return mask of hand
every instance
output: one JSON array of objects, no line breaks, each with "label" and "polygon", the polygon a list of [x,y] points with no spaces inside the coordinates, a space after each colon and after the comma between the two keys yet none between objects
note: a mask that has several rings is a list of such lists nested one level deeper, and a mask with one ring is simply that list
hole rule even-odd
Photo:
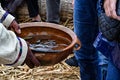
[{"label": "hand", "polygon": [[13,29],[15,33],[20,34],[21,32],[20,27],[16,21],[14,20],[13,20],[9,27]]},{"label": "hand", "polygon": [[25,63],[31,68],[34,68],[36,66],[40,66],[40,63],[33,54],[29,47],[28,46],[28,50],[26,58],[24,62]]},{"label": "hand", "polygon": [[104,6],[105,12],[107,16],[115,19],[120,20],[120,16],[117,16],[116,10],[117,0],[104,0]]},{"label": "hand", "polygon": [[76,0],[72,0],[72,5],[74,8],[74,1]]}]

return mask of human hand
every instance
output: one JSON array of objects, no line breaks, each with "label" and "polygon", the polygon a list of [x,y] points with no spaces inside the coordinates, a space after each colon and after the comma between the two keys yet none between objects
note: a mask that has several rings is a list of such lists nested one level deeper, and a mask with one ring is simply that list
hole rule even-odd
[{"label": "human hand", "polygon": [[115,19],[120,20],[120,16],[117,15],[116,10],[117,0],[104,0],[104,9],[107,16]]},{"label": "human hand", "polygon": [[[26,58],[24,62],[25,64],[26,62],[26,66],[27,64],[30,68],[34,68],[36,66],[40,66],[40,63],[37,59],[33,54],[29,47],[28,46],[28,50]],[[29,44],[28,43],[28,45],[29,45]]]},{"label": "human hand", "polygon": [[14,20],[13,20],[9,27],[13,29],[15,33],[20,34],[21,32],[20,27],[16,21]]},{"label": "human hand", "polygon": [[74,0],[72,0],[72,5],[74,8]]}]

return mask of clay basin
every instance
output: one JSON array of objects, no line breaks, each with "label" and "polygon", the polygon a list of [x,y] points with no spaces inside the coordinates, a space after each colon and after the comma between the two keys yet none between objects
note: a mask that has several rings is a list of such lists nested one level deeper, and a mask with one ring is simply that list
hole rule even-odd
[{"label": "clay basin", "polygon": [[[45,66],[46,65],[53,65],[57,63],[58,63],[66,58],[69,54],[73,53],[74,50],[76,50],[80,49],[81,45],[80,42],[75,34],[72,30],[61,25],[53,24],[54,23],[40,22],[33,22],[29,23],[23,23],[19,24],[21,28],[22,32],[22,34],[18,35],[23,38],[31,44],[37,43],[35,42],[39,40],[41,41],[42,40],[52,40],[57,41],[54,43],[58,44],[61,44],[66,45],[61,47],[59,46],[54,49],[53,50],[53,51],[56,50],[58,51],[54,52],[48,52],[34,51],[33,49],[33,52],[39,61],[40,61],[41,65]],[[32,38],[29,37],[33,36],[32,37]]]}]

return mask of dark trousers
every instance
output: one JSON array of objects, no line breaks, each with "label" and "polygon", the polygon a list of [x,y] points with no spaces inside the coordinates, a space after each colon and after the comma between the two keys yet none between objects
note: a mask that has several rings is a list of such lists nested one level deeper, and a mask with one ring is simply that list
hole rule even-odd
[{"label": "dark trousers", "polygon": [[[60,0],[51,0],[53,1],[49,0],[46,0],[46,9],[47,15],[46,13],[47,20],[45,21],[53,23],[59,23],[60,19],[59,15],[60,11],[59,6],[60,8]],[[38,15],[39,13],[39,11],[38,0],[26,0],[28,7],[29,15],[30,17],[34,17]]]},{"label": "dark trousers", "polygon": [[20,6],[23,1],[24,0],[11,0],[9,1],[1,0],[1,4],[3,8],[7,11],[12,14],[14,14],[18,6]]},{"label": "dark trousers", "polygon": [[49,22],[54,23],[59,23],[60,19],[59,12],[60,14],[60,0],[46,0],[46,4],[47,10],[46,8],[47,15],[46,13],[47,20],[45,21]]},{"label": "dark trousers", "polygon": [[30,17],[34,17],[38,15],[39,13],[39,11],[38,0],[26,0],[27,5],[28,7],[29,15]]}]

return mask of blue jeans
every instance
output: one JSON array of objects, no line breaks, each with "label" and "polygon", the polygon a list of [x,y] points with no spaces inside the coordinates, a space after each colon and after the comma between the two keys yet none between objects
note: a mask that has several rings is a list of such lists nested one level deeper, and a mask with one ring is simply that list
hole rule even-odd
[{"label": "blue jeans", "polygon": [[59,17],[60,11],[60,0],[46,0],[46,5],[47,3],[46,8],[47,12],[46,10],[47,14],[46,13],[47,20],[45,21],[49,22],[54,23],[59,23],[60,19],[60,15]]},{"label": "blue jeans", "polygon": [[98,52],[99,60],[99,66],[101,70],[101,75],[100,73],[101,77],[101,80],[106,80],[107,71],[108,63],[108,59],[100,52]]},{"label": "blue jeans", "polygon": [[108,65],[107,74],[106,80],[120,80],[120,70],[117,68],[115,66],[112,62],[109,61]]},{"label": "blue jeans", "polygon": [[74,7],[74,31],[80,40],[82,44],[81,48],[79,49],[81,50],[75,51],[75,54],[74,52],[76,58],[78,62],[78,64],[80,68],[80,72],[81,80],[100,80],[101,76],[100,78],[100,69],[98,63],[99,62],[98,55],[96,50],[93,46],[93,43],[98,33],[98,23],[97,18],[98,20],[97,13],[97,8],[96,10],[97,6],[96,7],[97,3],[97,0],[75,0]]}]

